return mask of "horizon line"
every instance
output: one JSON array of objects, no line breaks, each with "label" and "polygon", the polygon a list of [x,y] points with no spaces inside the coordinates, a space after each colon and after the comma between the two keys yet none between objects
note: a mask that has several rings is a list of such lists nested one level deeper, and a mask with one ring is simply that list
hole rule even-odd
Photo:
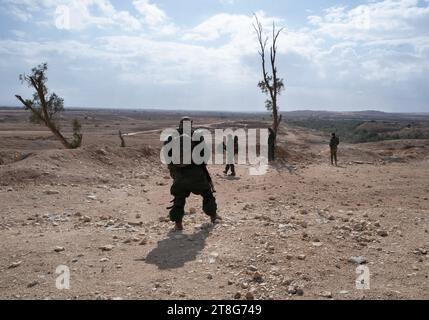
[{"label": "horizon line", "polygon": [[[233,113],[256,114],[263,114],[267,113],[270,114],[270,111],[266,111],[256,110],[253,111],[249,110],[245,111],[233,110],[229,110],[209,109],[205,110],[191,109],[181,109],[183,108],[175,109],[167,108],[145,107],[91,107],[69,106],[64,108],[64,112],[70,111],[83,110],[123,111],[146,111],[157,112],[155,111],[164,112],[184,112],[207,113]],[[386,111],[374,109],[348,110],[339,110],[319,109],[303,108],[301,109],[283,110],[279,110],[280,113],[305,112],[316,112],[339,113],[344,113],[375,112],[389,114],[429,114],[429,111]],[[24,109],[24,106],[16,106],[0,105],[0,109],[10,108],[11,109]]]}]

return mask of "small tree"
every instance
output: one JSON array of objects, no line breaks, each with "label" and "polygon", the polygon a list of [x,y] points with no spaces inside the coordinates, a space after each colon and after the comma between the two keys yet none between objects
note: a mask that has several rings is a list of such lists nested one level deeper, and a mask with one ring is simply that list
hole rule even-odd
[{"label": "small tree", "polygon": [[30,75],[22,74],[19,77],[22,83],[26,83],[29,87],[34,89],[33,98],[24,100],[21,96],[15,95],[18,100],[24,105],[25,110],[31,110],[30,121],[32,122],[46,125],[65,148],[71,149],[80,147],[82,142],[81,125],[77,119],[74,119],[72,123],[73,131],[73,139],[70,143],[61,133],[56,118],[57,115],[64,110],[64,100],[54,93],[49,94],[46,85],[47,79],[46,75],[47,71],[47,63],[43,63],[32,69]]},{"label": "small tree", "polygon": [[273,22],[271,43],[270,50],[270,60],[271,74],[267,71],[266,64],[266,50],[269,39],[269,37],[264,35],[263,27],[256,14],[255,15],[255,22],[253,26],[257,36],[260,49],[259,54],[261,58],[262,65],[263,79],[258,84],[258,86],[264,94],[268,95],[269,99],[267,99],[265,103],[267,110],[272,112],[273,123],[272,128],[276,137],[280,123],[282,119],[281,115],[279,115],[278,104],[278,96],[284,88],[284,83],[282,78],[278,78],[277,73],[276,56],[277,58],[277,41],[279,36],[283,29],[276,30],[275,22]]}]

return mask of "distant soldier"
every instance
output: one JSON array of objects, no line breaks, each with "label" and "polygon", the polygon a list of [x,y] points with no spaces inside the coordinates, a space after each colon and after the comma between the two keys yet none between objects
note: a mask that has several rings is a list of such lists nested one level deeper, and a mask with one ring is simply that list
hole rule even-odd
[{"label": "distant soldier", "polygon": [[[236,175],[234,161],[235,163],[235,157],[238,153],[238,136],[234,136],[234,139],[230,133],[227,138],[227,144],[223,143],[223,150],[226,151],[227,163],[224,171],[223,171],[225,175],[227,175],[229,171],[230,169],[231,171],[231,175],[229,176],[235,177]],[[234,153],[230,154],[229,149],[226,147],[230,145],[233,144],[233,152]]]},{"label": "distant soldier", "polygon": [[[203,196],[203,210],[211,219],[211,223],[216,223],[217,219],[221,219],[217,214],[217,204],[213,192],[215,192],[211,178],[205,163],[199,165],[195,164],[191,157],[191,164],[178,164],[172,163],[168,165],[171,177],[173,178],[173,183],[170,190],[172,197],[174,195],[173,204],[170,208],[170,220],[175,222],[175,230],[183,230],[182,220],[185,213],[184,209],[187,199],[191,193]],[[179,128],[177,130],[179,134],[178,141],[180,144],[180,155],[183,159],[184,139],[191,139],[194,132],[192,128],[192,121],[188,116],[181,119]],[[205,142],[202,136],[199,142],[191,141],[191,152],[198,145]],[[184,123],[191,127],[191,136],[187,138],[184,130]],[[166,143],[171,142],[173,138],[170,136]]]},{"label": "distant soldier", "polygon": [[268,160],[270,161],[274,161],[275,159],[275,145],[276,135],[273,129],[271,128],[269,128],[268,145]]},{"label": "distant soldier", "polygon": [[337,152],[338,146],[340,142],[338,137],[337,137],[335,133],[332,133],[329,145],[330,147],[330,152],[331,166],[332,164],[333,166],[335,161],[335,166],[337,166]]}]

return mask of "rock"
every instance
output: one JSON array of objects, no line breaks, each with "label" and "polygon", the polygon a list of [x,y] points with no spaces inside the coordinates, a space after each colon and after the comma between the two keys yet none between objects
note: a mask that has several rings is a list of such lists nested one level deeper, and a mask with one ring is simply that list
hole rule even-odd
[{"label": "rock", "polygon": [[254,300],[254,296],[252,292],[247,292],[245,297],[247,301],[248,300]]},{"label": "rock", "polygon": [[59,194],[59,191],[55,190],[46,190],[44,193],[47,195],[54,195]]},{"label": "rock", "polygon": [[302,209],[301,211],[300,209],[300,214],[303,215],[307,215],[308,213],[308,211],[304,209]]},{"label": "rock", "polygon": [[140,219],[141,218],[141,214],[136,214],[135,217],[136,219]]},{"label": "rock", "polygon": [[31,282],[26,286],[29,288],[31,288],[39,284],[40,283],[36,280],[35,280]]},{"label": "rock", "polygon": [[239,300],[237,299],[241,299],[242,295],[241,292],[236,292],[234,295],[234,299]]},{"label": "rock", "polygon": [[148,242],[146,238],[143,238],[139,243],[139,245],[146,245],[147,243]]},{"label": "rock", "polygon": [[328,220],[333,221],[335,220],[335,216],[334,215],[330,215],[328,218]]},{"label": "rock", "polygon": [[88,223],[91,222],[91,217],[87,216],[83,216],[81,219],[84,223]]},{"label": "rock", "polygon": [[343,294],[348,294],[349,292],[350,291],[343,290],[338,293]]},{"label": "rock", "polygon": [[248,268],[249,270],[254,272],[258,270],[256,266],[252,265],[249,265]]},{"label": "rock", "polygon": [[102,246],[98,248],[101,249],[103,251],[109,251],[113,250],[114,246],[112,245],[104,245],[106,246]]},{"label": "rock", "polygon": [[102,155],[106,156],[105,155],[108,153],[103,149],[102,148],[97,150],[96,149],[96,153]]},{"label": "rock", "polygon": [[244,289],[248,289],[249,285],[248,287],[248,283],[245,282],[241,284],[241,288]]},{"label": "rock", "polygon": [[194,215],[192,214],[196,214],[197,210],[193,207],[192,206],[189,210],[189,214]]},{"label": "rock", "polygon": [[351,256],[353,257],[349,258],[349,262],[359,265],[365,264],[367,261],[364,257],[360,256]]},{"label": "rock", "polygon": [[329,291],[322,291],[320,294],[321,297],[328,298],[332,298],[332,293]]},{"label": "rock", "polygon": [[61,252],[65,251],[65,248],[63,247],[58,246],[54,248],[54,251],[57,252]]},{"label": "rock", "polygon": [[427,250],[423,248],[418,248],[418,251],[423,255],[427,255]]},{"label": "rock", "polygon": [[142,226],[143,224],[143,222],[141,221],[127,221],[127,224],[131,226]]},{"label": "rock", "polygon": [[306,259],[306,255],[302,254],[300,255],[299,255],[296,257],[300,260],[305,260]]},{"label": "rock", "polygon": [[301,288],[296,288],[296,295],[301,296],[305,295],[304,294],[304,290]]},{"label": "rock", "polygon": [[98,261],[102,262],[106,262],[110,260],[107,258],[102,258]]},{"label": "rock", "polygon": [[323,246],[323,243],[321,242],[314,242],[311,244],[315,247],[319,247]]},{"label": "rock", "polygon": [[227,285],[233,285],[234,283],[234,281],[229,279],[227,283],[229,284]]},{"label": "rock", "polygon": [[382,237],[386,237],[388,236],[388,232],[384,230],[377,230],[377,235],[381,236]]},{"label": "rock", "polygon": [[16,261],[18,262],[14,262],[10,265],[9,265],[8,269],[16,268],[22,264],[22,261]]},{"label": "rock", "polygon": [[271,201],[275,201],[276,199],[276,197],[272,196],[271,195],[268,199]]},{"label": "rock", "polygon": [[98,198],[94,195],[89,195],[88,194],[87,199],[91,200],[95,200]]},{"label": "rock", "polygon": [[262,274],[257,271],[255,273],[254,271],[253,277],[253,281],[260,283],[261,283],[263,282],[263,278]]}]

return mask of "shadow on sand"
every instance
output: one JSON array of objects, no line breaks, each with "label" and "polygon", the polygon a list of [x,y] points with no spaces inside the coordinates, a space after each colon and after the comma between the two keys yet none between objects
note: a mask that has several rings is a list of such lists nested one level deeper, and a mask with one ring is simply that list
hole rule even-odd
[{"label": "shadow on sand", "polygon": [[187,235],[180,232],[175,232],[171,231],[166,239],[159,241],[157,247],[150,251],[145,259],[146,263],[155,265],[162,270],[182,268],[186,262],[196,260],[197,255],[204,249],[207,237],[209,236],[210,232],[213,228],[213,226],[209,226],[204,228],[193,234]]}]

